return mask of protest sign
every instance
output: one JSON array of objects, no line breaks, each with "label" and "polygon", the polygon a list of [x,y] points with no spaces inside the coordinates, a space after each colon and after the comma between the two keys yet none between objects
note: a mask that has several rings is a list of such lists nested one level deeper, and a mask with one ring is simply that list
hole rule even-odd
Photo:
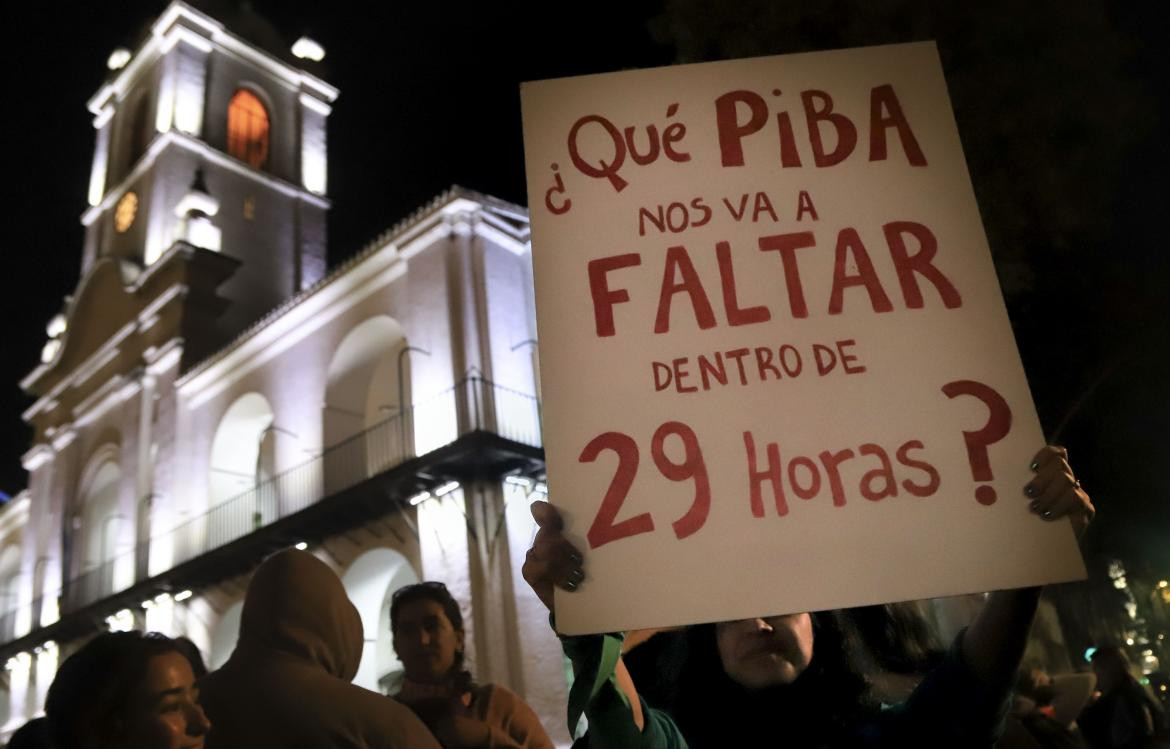
[{"label": "protest sign", "polygon": [[585,551],[588,577],[577,593],[556,592],[557,627],[574,634],[827,609],[1078,579],[1085,574],[1069,523],[1047,523],[1029,512],[1024,494],[1031,457],[1044,442],[996,278],[933,42],[621,72],[524,84],[522,96],[550,497],[565,518],[567,537]]}]

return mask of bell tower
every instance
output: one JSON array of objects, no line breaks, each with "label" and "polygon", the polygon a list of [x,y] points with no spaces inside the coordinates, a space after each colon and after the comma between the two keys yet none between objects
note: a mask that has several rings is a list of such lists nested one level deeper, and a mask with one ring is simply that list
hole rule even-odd
[{"label": "bell tower", "polygon": [[110,258],[149,274],[179,243],[221,253],[239,262],[239,266],[217,290],[228,304],[215,321],[216,337],[222,343],[293,294],[321,279],[326,267],[326,121],[338,91],[305,69],[314,63],[294,57],[275,31],[251,11],[235,11],[246,18],[216,19],[183,2],[170,2],[133,55],[122,54],[121,64],[88,103],[97,133],[84,222],[83,277],[101,259]]},{"label": "bell tower", "polygon": [[151,575],[152,540],[166,514],[153,511],[173,498],[175,467],[185,459],[176,382],[188,369],[221,349],[256,320],[323,277],[326,269],[326,122],[338,90],[318,78],[266,21],[245,8],[213,16],[178,0],[171,1],[132,53],[123,49],[110,58],[111,74],[88,104],[97,134],[89,184],[80,283],[50,327],[40,363],[20,384],[37,401],[23,414],[36,436],[23,464],[29,472],[30,516],[22,566],[28,573],[20,632],[71,615]]}]

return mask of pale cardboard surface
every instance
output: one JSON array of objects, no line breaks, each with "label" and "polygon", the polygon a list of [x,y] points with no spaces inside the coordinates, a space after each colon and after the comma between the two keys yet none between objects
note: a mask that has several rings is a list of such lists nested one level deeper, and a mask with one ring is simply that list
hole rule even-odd
[{"label": "pale cardboard surface", "polygon": [[[1044,522],[1027,512],[1028,461],[1044,441],[1006,315],[933,42],[623,72],[525,84],[522,95],[533,242],[550,499],[566,518],[567,536],[585,552],[588,579],[574,595],[557,590],[557,625],[568,634],[702,622],[920,598],[1080,579],[1085,573],[1069,524]],[[628,155],[619,173],[629,184],[622,192],[575,169],[566,144],[574,121],[591,114],[602,115],[620,130],[634,124],[637,146],[646,148],[646,125],[686,124],[686,134],[674,146],[692,157],[682,164],[664,157],[640,167]],[[749,384],[742,385],[732,359],[726,361],[729,384],[689,393],[655,389],[652,364],[689,356],[690,385],[700,385],[696,355],[789,344],[803,353],[803,372],[761,382],[753,357],[744,357]],[[586,537],[619,461],[611,450],[589,463],[577,460],[591,439],[610,430],[631,436],[639,448],[639,466],[617,522],[649,511],[655,530],[590,548]],[[694,429],[708,470],[712,495],[708,518],[697,532],[678,540],[670,525],[691,507],[695,484],[665,479],[651,455],[651,437],[660,424],[681,421]],[[962,306],[947,310],[932,283],[918,276],[925,306],[909,310],[881,226],[895,220],[924,224],[939,241],[934,264],[958,289]],[[945,397],[941,386],[960,379],[984,382],[1004,397],[1013,414],[1011,431],[988,449],[998,502],[979,504],[963,434],[985,425],[989,409],[973,396]],[[836,166],[814,167],[800,91],[822,89],[858,129],[854,154]],[[721,165],[714,101],[733,89],[758,92],[768,104],[768,120],[759,132],[742,138],[745,166]],[[864,286],[845,287],[841,314],[828,314],[838,232],[855,227],[893,310],[876,314]],[[687,294],[674,295],[669,333],[653,333],[668,246],[686,246],[718,324],[700,330]],[[929,498],[905,492],[874,502],[858,493],[863,474],[880,467],[879,457],[858,454],[862,444],[875,443],[888,453],[897,482],[927,483],[927,473],[898,463],[894,453],[910,439],[925,445],[909,454],[934,466],[941,479]],[[896,130],[887,130],[888,159],[869,161],[870,91],[889,83],[928,164],[911,166]],[[642,264],[608,273],[609,288],[628,291],[630,301],[613,305],[614,336],[597,336],[587,265],[593,259],[638,252]],[[766,468],[766,443],[778,443],[789,514],[777,516],[770,483],[763,484],[764,517],[752,516],[744,432],[753,433],[759,470]],[[779,253],[759,251],[760,236],[813,231],[817,246],[796,253],[808,317],[793,318]],[[639,209],[702,198],[712,213],[707,224],[675,233],[650,227],[639,237]],[[728,240],[740,307],[767,306],[769,322],[729,326],[714,246]],[[865,373],[817,375],[810,348],[849,338]],[[807,501],[794,495],[787,472],[789,459],[808,455],[820,465],[821,493]],[[846,504],[835,507],[820,453],[849,448],[856,455],[839,467]],[[802,167],[781,168],[776,116],[788,111]],[[721,202],[766,192],[779,221],[764,213],[752,223],[753,196],[740,223]],[[580,153],[596,165],[609,142],[594,122],[580,129]],[[558,215],[549,211],[544,196],[554,182],[553,162],[566,190],[551,195],[554,207],[571,198],[572,208]],[[818,215],[796,220],[800,191],[807,191]],[[684,454],[678,437],[669,437],[664,452],[677,462]],[[825,148],[836,142],[826,126]]]}]

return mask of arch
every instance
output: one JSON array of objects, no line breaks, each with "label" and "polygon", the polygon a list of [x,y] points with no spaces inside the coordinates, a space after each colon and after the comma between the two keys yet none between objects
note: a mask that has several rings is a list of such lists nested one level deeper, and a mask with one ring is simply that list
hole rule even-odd
[{"label": "arch", "polygon": [[[13,715],[11,707],[11,699],[10,691],[7,679],[0,681],[0,729],[4,729],[8,727]],[[14,725],[13,728],[19,727]]]},{"label": "arch", "polygon": [[401,679],[402,665],[393,651],[389,614],[392,594],[402,587],[419,581],[418,575],[407,559],[399,552],[386,548],[377,548],[365,552],[353,561],[342,577],[342,582],[348,595],[361,616],[365,640],[361,662],[354,684],[387,694],[391,684],[396,684]]},{"label": "arch", "polygon": [[278,496],[272,479],[275,474],[275,443],[277,432],[274,423],[274,413],[267,399],[259,393],[251,392],[240,396],[226,409],[217,427],[212,441],[208,465],[208,509],[205,515],[197,516],[184,524],[176,539],[176,563],[234,540],[275,519],[278,513]]},{"label": "arch", "polygon": [[270,133],[270,121],[267,109],[257,93],[248,88],[239,88],[229,101],[227,116],[227,145],[228,153],[252,167],[258,169],[263,168],[267,163],[269,153]]},{"label": "arch", "polygon": [[244,493],[273,476],[272,453],[274,413],[267,399],[259,393],[251,392],[238,397],[222,416],[213,438],[209,465],[210,479],[209,504],[213,507]]},{"label": "arch", "polygon": [[409,356],[401,355],[407,343],[401,325],[390,316],[380,315],[368,319],[354,327],[340,342],[329,364],[323,410],[323,438],[327,449],[325,467],[326,492],[331,493],[373,475],[399,462],[410,453],[409,425],[402,406],[410,404]]},{"label": "arch", "polygon": [[92,455],[84,471],[79,485],[77,522],[72,547],[76,560],[76,586],[72,594],[76,603],[89,603],[129,586],[133,581],[133,535],[132,520],[123,514],[121,504],[122,473],[118,459],[120,455],[119,447],[107,442]]},{"label": "arch", "polygon": [[16,606],[16,587],[10,587],[10,582],[17,582],[20,570],[20,547],[16,544],[5,545],[0,557],[0,611],[5,612]]},{"label": "arch", "polygon": [[10,544],[5,547],[0,555],[0,642],[6,642],[14,639],[15,631],[16,613],[20,602],[19,598],[20,576],[20,548],[18,544]]},{"label": "arch", "polygon": [[224,665],[234,650],[237,643],[243,607],[243,599],[230,605],[220,617],[211,638],[207,664],[209,669],[213,671]]}]

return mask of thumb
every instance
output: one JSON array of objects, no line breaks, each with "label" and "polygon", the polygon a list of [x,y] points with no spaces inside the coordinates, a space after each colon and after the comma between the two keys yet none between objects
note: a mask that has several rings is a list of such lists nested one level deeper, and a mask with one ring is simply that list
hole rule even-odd
[{"label": "thumb", "polygon": [[530,509],[533,518],[540,528],[545,529],[558,531],[562,529],[563,525],[562,519],[558,511],[550,503],[543,501],[536,501],[531,504]]}]

